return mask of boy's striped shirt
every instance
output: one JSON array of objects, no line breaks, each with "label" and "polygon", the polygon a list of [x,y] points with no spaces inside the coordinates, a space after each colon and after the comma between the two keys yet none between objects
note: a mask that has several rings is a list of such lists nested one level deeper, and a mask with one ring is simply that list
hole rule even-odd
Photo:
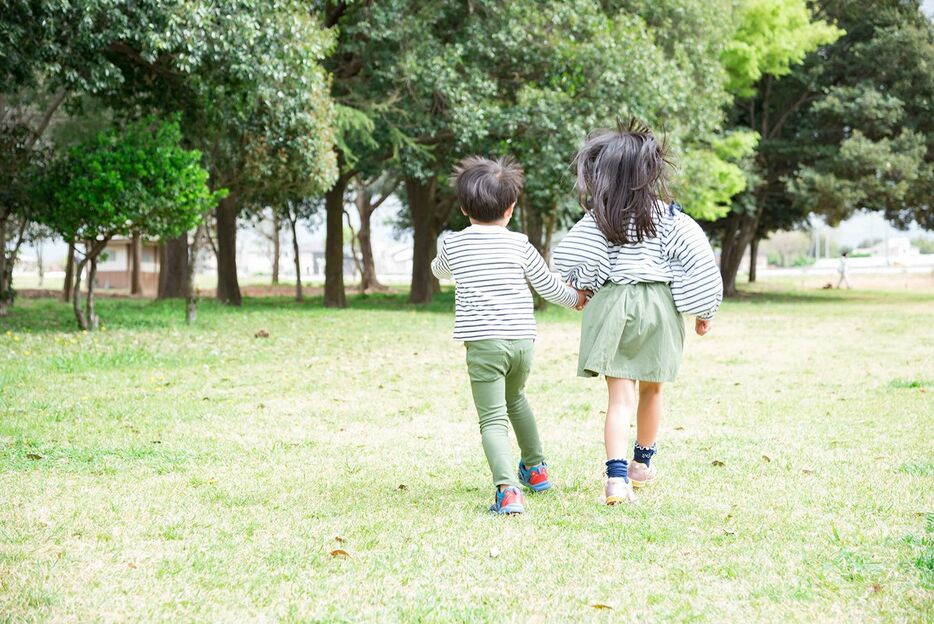
[{"label": "boy's striped shirt", "polygon": [[454,339],[464,341],[491,339],[519,339],[536,338],[536,328],[530,284],[544,299],[569,308],[577,304],[577,293],[550,271],[543,258],[523,234],[510,231],[504,227],[487,225],[471,225],[463,230],[446,236],[439,244],[438,255],[432,263],[432,271],[437,278],[453,278],[455,282],[455,320]]},{"label": "boy's striped shirt", "polygon": [[554,262],[561,275],[577,288],[596,291],[609,281],[619,284],[629,284],[643,282],[663,282],[669,284],[678,311],[705,319],[713,319],[722,300],[723,290],[722,282],[712,249],[702,229],[693,219],[673,207],[660,210],[656,225],[656,236],[637,243],[618,245],[611,244],[599,228],[591,214],[587,213],[561,241],[553,253]]}]

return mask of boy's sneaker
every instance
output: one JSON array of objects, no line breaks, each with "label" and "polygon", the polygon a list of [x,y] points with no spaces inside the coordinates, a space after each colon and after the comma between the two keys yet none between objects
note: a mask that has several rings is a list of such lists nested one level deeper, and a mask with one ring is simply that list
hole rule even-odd
[{"label": "boy's sneaker", "polygon": [[613,478],[607,478],[605,486],[605,503],[610,506],[622,503],[635,503],[637,499],[632,487],[632,483],[626,477],[615,477]]},{"label": "boy's sneaker", "polygon": [[518,469],[518,476],[521,483],[532,490],[538,492],[549,489],[551,486],[546,464],[544,462],[537,466],[528,468],[520,461]]},{"label": "boy's sneaker", "polygon": [[641,462],[633,461],[629,465],[629,478],[631,483],[634,488],[641,488],[654,482],[657,476],[657,471],[654,465],[647,466]]},{"label": "boy's sneaker", "polygon": [[509,486],[501,490],[497,490],[494,503],[490,508],[491,512],[499,514],[516,514],[524,512],[525,499],[523,494],[515,487]]}]

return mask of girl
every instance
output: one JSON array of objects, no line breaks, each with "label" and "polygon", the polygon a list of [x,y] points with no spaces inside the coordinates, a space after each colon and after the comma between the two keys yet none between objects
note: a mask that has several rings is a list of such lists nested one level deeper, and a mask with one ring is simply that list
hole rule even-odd
[{"label": "girl", "polygon": [[[575,158],[576,187],[585,215],[560,242],[553,255],[556,269],[576,288],[595,292],[583,313],[578,370],[579,377],[606,376],[609,398],[605,424],[606,468],[605,500],[608,505],[636,500],[633,487],[641,487],[655,480],[656,468],[652,463],[662,406],[662,383],[674,381],[682,358],[684,328],[681,313],[696,315],[695,330],[699,336],[708,332],[722,298],[722,283],[711,247],[699,225],[670,200],[666,184],[669,164],[664,145],[660,145],[647,126],[633,119],[627,127],[590,134]],[[637,419],[637,433],[631,465],[626,459],[629,422],[634,411]]]}]

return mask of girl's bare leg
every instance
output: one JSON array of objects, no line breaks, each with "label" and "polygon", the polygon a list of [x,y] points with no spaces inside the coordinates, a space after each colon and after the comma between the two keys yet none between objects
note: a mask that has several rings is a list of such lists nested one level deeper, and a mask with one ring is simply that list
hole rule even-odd
[{"label": "girl's bare leg", "polygon": [[663,383],[639,381],[639,400],[637,414],[637,420],[636,441],[640,446],[648,448],[655,444],[661,416],[663,411]]},{"label": "girl's bare leg", "polygon": [[636,406],[635,399],[635,384],[634,380],[607,377],[608,399],[604,434],[607,459],[625,459],[629,452],[628,444],[630,423]]}]

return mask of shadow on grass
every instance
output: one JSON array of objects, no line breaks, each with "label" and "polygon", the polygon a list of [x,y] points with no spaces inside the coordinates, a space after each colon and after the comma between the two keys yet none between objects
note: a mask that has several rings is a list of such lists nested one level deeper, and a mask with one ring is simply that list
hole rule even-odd
[{"label": "shadow on grass", "polygon": [[846,305],[855,303],[862,304],[889,304],[903,302],[921,301],[931,298],[930,294],[905,292],[869,291],[855,291],[850,290],[842,291],[835,289],[816,289],[812,290],[741,290],[733,297],[726,299],[726,302],[760,304],[817,304],[821,303]]},{"label": "shadow on grass", "polygon": [[[123,297],[107,297],[96,300],[95,305],[103,327],[109,329],[137,329],[182,328],[186,326],[184,320],[184,302],[180,300],[158,300]],[[245,297],[241,307],[223,305],[214,299],[201,299],[198,304],[198,324],[212,328],[232,315],[306,312],[310,314],[340,314],[344,311],[324,307],[322,296],[309,297],[302,302],[296,302],[292,297]],[[54,298],[20,299],[11,309],[8,317],[0,318],[0,331],[40,333],[78,331],[71,306]],[[436,295],[432,303],[424,305],[409,304],[407,293],[367,294],[348,294],[346,311],[375,311],[392,312],[411,311],[420,313],[449,314],[453,311],[454,291],[446,291]]]}]

